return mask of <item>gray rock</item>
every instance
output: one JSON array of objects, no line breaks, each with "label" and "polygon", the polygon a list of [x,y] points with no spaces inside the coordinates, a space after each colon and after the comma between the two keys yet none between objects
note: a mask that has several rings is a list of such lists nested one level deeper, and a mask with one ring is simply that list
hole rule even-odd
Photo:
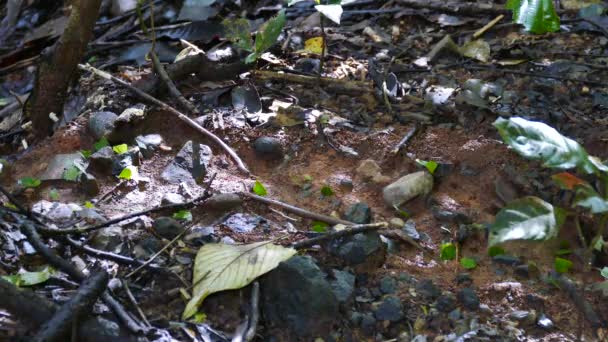
[{"label": "gray rock", "polygon": [[85,170],[88,165],[88,163],[84,157],[81,153],[74,153],[70,154],[58,154],[53,156],[49,162],[47,167],[43,173],[39,178],[41,180],[64,180],[64,174],[66,170],[75,167],[75,163],[79,166],[79,170]]},{"label": "gray rock", "polygon": [[93,112],[90,117],[88,122],[88,126],[89,130],[93,135],[95,139],[99,139],[109,134],[114,128],[115,122],[118,117],[114,112],[101,111],[103,112]]},{"label": "gray rock", "polygon": [[161,205],[167,205],[182,204],[186,202],[185,198],[179,194],[175,193],[168,193],[164,194],[161,200]]},{"label": "gray rock", "polygon": [[144,158],[151,158],[156,150],[157,150],[162,143],[163,139],[161,135],[157,134],[150,134],[146,135],[141,135],[136,137],[135,140],[136,145],[138,146]]},{"label": "gray rock", "polygon": [[272,137],[264,136],[256,139],[253,144],[254,149],[256,153],[260,158],[267,159],[282,159],[284,152],[281,143],[279,139]]},{"label": "gray rock", "polygon": [[386,204],[391,207],[396,205],[396,207],[418,196],[430,193],[433,187],[433,176],[425,171],[419,171],[402,177],[387,186],[383,190],[383,197]]},{"label": "gray rock", "polygon": [[364,313],[361,320],[361,327],[364,333],[368,335],[372,335],[375,329],[376,321],[375,316],[371,313]]},{"label": "gray rock", "polygon": [[99,194],[100,190],[100,187],[98,182],[96,178],[92,175],[88,173],[81,173],[78,180],[79,182],[80,187],[85,194],[89,196],[93,197]]},{"label": "gray rock", "polygon": [[382,293],[387,294],[391,294],[395,292],[396,290],[397,284],[396,280],[392,277],[388,276],[384,276],[380,281],[379,288]]},{"label": "gray rock", "polygon": [[403,306],[399,298],[395,296],[386,296],[382,301],[378,303],[374,303],[373,308],[374,314],[377,320],[382,321],[389,320],[387,321],[395,322],[400,320],[404,317]]},{"label": "gray rock", "polygon": [[318,73],[320,69],[320,61],[319,59],[307,58],[301,58],[297,60],[295,64],[294,69],[305,73]]},{"label": "gray rock", "polygon": [[554,325],[553,321],[549,318],[543,313],[540,315],[539,315],[537,323],[538,326],[544,329],[549,330],[553,329],[555,325]]},{"label": "gray rock", "polygon": [[123,231],[121,227],[115,226],[111,226],[99,230],[96,232],[94,237],[91,242],[91,246],[98,249],[106,251],[115,253],[119,253],[120,246],[122,242],[123,235]]},{"label": "gray rock", "polygon": [[371,222],[372,218],[372,213],[370,207],[366,203],[362,202],[357,203],[352,205],[346,210],[344,218],[346,220],[358,224],[367,224]]},{"label": "gray rock", "polygon": [[124,153],[126,154],[116,155],[115,156],[112,162],[111,171],[112,175],[118,176],[124,169],[130,166],[134,165],[132,156],[128,154]]},{"label": "gray rock", "polygon": [[467,215],[465,213],[453,210],[447,210],[439,206],[434,206],[430,208],[435,219],[441,222],[459,224],[463,223],[468,224],[472,222],[471,218]]},{"label": "gray rock", "polygon": [[414,221],[410,219],[405,224],[402,229],[402,230],[407,236],[411,238],[415,241],[419,241],[421,237],[419,232],[417,230],[415,221]]},{"label": "gray rock", "polygon": [[470,274],[468,273],[458,273],[456,277],[456,281],[458,285],[468,285],[472,284],[473,280]]},{"label": "gray rock", "polygon": [[521,264],[523,265],[519,265],[514,268],[514,274],[519,277],[527,279],[530,278],[530,269],[529,265],[525,264]]},{"label": "gray rock", "polygon": [[115,156],[115,154],[111,146],[106,146],[93,153],[89,158],[90,163],[87,171],[91,171],[96,172],[103,174],[111,174],[112,166]]},{"label": "gray rock", "polygon": [[470,288],[463,288],[463,289],[459,291],[457,295],[458,299],[463,305],[466,309],[473,311],[477,310],[479,308],[480,302],[478,297],[474,290]]},{"label": "gray rock", "polygon": [[233,245],[237,242],[234,239],[228,236],[225,236],[221,238],[220,243],[231,245]]},{"label": "gray rock", "polygon": [[185,227],[176,220],[172,218],[168,217],[162,217],[162,216],[155,219],[152,225],[153,228],[158,235],[164,238],[171,240],[184,231]]},{"label": "gray rock", "polygon": [[334,280],[330,281],[331,286],[335,296],[339,302],[343,303],[348,301],[352,297],[354,290],[355,280],[355,276],[351,273],[346,271],[336,270],[334,268],[333,272]]},{"label": "gray rock", "polygon": [[[164,169],[161,176],[164,180],[172,184],[178,184],[183,182],[190,183],[195,183],[195,178],[196,170],[194,170],[193,155],[193,145],[192,141],[188,141],[178,153],[174,160]],[[205,145],[199,144],[199,157],[201,165],[205,170],[208,168],[212,155],[211,149]]]},{"label": "gray rock", "polygon": [[350,314],[350,320],[355,326],[359,326],[362,320],[363,316],[363,314],[359,312],[355,311],[352,311]]},{"label": "gray rock", "polygon": [[83,209],[77,205],[72,203],[68,204],[57,202],[51,202],[44,200],[35,203],[32,207],[32,212],[43,215],[55,223],[61,224],[63,223],[67,223],[73,220],[77,217],[77,212]]},{"label": "gray rock", "polygon": [[148,236],[139,241],[134,248],[134,254],[136,258],[141,259],[147,259],[162,249],[164,245],[161,240],[151,236]]},{"label": "gray rock", "polygon": [[266,321],[273,328],[284,331],[291,331],[296,337],[309,337],[322,336],[329,332],[332,324],[338,315],[338,301],[325,275],[317,265],[314,259],[309,256],[294,256],[287,261],[281,263],[278,267],[261,278],[262,297],[262,306]]},{"label": "gray rock", "polygon": [[202,245],[206,243],[217,243],[219,240],[215,233],[215,230],[213,226],[207,226],[203,227],[196,227],[192,228],[190,233],[184,236],[184,240],[193,243]]},{"label": "gray rock", "polygon": [[454,310],[457,306],[456,299],[454,295],[450,293],[445,293],[438,298],[435,303],[435,307],[441,312],[448,313]]},{"label": "gray rock", "polygon": [[441,294],[441,290],[435,285],[431,279],[424,279],[419,282],[416,286],[416,292],[423,298],[427,300],[432,301],[438,298]]},{"label": "gray rock", "polygon": [[235,213],[226,219],[223,224],[231,230],[236,233],[248,233],[254,230],[263,220],[260,216],[243,213]]},{"label": "gray rock", "polygon": [[221,211],[229,211],[242,205],[242,201],[241,197],[237,194],[233,193],[224,193],[222,194],[213,195],[213,196],[206,200],[205,204],[205,208],[208,208],[212,210]]},{"label": "gray rock", "polygon": [[448,313],[448,319],[449,319],[454,322],[456,322],[460,320],[462,316],[460,309],[456,308]]},{"label": "gray rock", "polygon": [[348,265],[355,265],[363,263],[370,256],[375,253],[381,252],[384,246],[377,232],[369,232],[367,233],[360,233],[353,236],[344,243],[339,246],[337,253]]}]

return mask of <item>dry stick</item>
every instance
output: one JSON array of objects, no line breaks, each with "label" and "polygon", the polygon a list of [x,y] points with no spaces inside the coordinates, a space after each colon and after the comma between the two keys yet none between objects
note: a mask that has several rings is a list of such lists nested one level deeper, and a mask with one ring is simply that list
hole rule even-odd
[{"label": "dry stick", "polygon": [[280,81],[296,83],[311,86],[316,86],[320,85],[326,87],[330,90],[344,94],[351,94],[360,95],[362,94],[375,91],[371,82],[355,81],[330,78],[313,76],[306,76],[288,73],[281,73],[269,71],[257,70],[253,72],[253,76],[261,80],[274,81]]},{"label": "dry stick", "polygon": [[59,340],[66,335],[72,326],[73,322],[75,322],[82,316],[88,313],[99,297],[105,291],[109,279],[107,272],[103,270],[99,270],[83,281],[76,294],[55,313],[40,329],[32,341],[37,342]]},{"label": "dry stick", "polygon": [[[484,14],[495,14],[493,15],[503,14],[507,15],[512,11],[507,9],[502,5],[485,4],[476,2],[447,2],[443,0],[398,0],[397,3],[407,7],[418,9],[427,9],[435,11],[457,14],[476,15],[478,16]],[[557,10],[557,14],[568,13],[575,13],[577,10]]]},{"label": "dry stick", "polygon": [[397,154],[408,142],[415,134],[417,132],[417,128],[416,124],[413,128],[408,131],[391,152],[393,154]]},{"label": "dry stick", "polygon": [[[77,269],[69,262],[59,256],[47,246],[43,243],[41,238],[33,225],[28,222],[23,222],[21,225],[21,230],[35,250],[45,258],[50,264],[68,275],[79,282],[82,282],[86,277],[82,272]],[[102,298],[108,307],[112,309],[116,315],[131,332],[138,334],[146,330],[128,314],[119,302],[111,296],[110,292],[106,291],[102,294]]]},{"label": "dry stick", "polygon": [[193,128],[212,140],[222,148],[235,162],[239,170],[249,175],[250,172],[235,151],[220,138],[200,125],[190,118],[169,105],[138,89],[127,82],[113,76],[108,73],[95,68],[87,64],[88,65],[79,64],[78,67],[82,70],[91,72],[107,80],[110,80],[130,90],[142,98],[155,104],[168,111]]},{"label": "dry stick", "polygon": [[142,320],[148,327],[152,327],[148,320],[144,313],[137,302],[130,289],[126,280],[123,280],[122,282],[124,290],[132,304],[136,309]]},{"label": "dry stick", "polygon": [[252,285],[251,300],[251,306],[250,310],[251,312],[251,317],[249,321],[249,326],[245,334],[245,341],[251,341],[255,338],[258,323],[259,319],[259,282],[255,281]]},{"label": "dry stick", "polygon": [[253,194],[246,192],[239,192],[240,195],[245,197],[251,199],[270,205],[274,205],[299,216],[325,222],[334,225],[338,224],[349,225],[349,226],[355,223],[351,222],[337,218],[325,215],[316,213],[288,204],[275,200],[263,197]]},{"label": "dry stick", "polygon": [[542,73],[533,73],[522,71],[510,69],[501,69],[492,67],[476,66],[469,66],[465,65],[464,68],[471,70],[482,70],[513,74],[539,78],[544,78],[575,82],[587,84],[595,86],[608,87],[608,83],[597,81],[585,80],[561,76]]},{"label": "dry stick", "polygon": [[505,17],[501,14],[473,34],[473,38],[476,39],[483,35],[484,34],[493,27],[501,20]]},{"label": "dry stick", "polygon": [[301,249],[310,247],[324,241],[341,237],[348,236],[372,230],[376,230],[389,227],[388,222],[381,222],[379,223],[366,224],[354,225],[351,224],[350,228],[323,234],[319,236],[293,243],[291,247],[295,249]]}]

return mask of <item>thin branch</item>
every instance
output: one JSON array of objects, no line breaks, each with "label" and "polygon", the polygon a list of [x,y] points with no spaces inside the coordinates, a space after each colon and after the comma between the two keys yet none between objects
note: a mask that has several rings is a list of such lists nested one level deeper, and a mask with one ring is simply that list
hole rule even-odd
[{"label": "thin branch", "polygon": [[364,232],[372,230],[377,230],[389,227],[387,222],[381,222],[379,223],[352,225],[346,229],[335,231],[311,238],[299,241],[292,244],[291,247],[297,249],[301,249],[310,247],[324,241],[341,237],[353,235]]}]

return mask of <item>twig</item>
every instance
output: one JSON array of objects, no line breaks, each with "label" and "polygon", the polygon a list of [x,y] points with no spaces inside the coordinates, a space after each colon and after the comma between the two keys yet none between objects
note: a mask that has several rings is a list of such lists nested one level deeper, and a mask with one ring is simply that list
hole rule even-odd
[{"label": "twig", "polygon": [[324,241],[341,237],[353,235],[364,232],[372,230],[376,230],[389,227],[388,222],[381,222],[379,223],[352,225],[352,224],[346,229],[335,231],[311,238],[299,241],[292,244],[291,247],[297,249],[301,249],[310,247]]},{"label": "twig", "polygon": [[[66,236],[66,240],[71,246],[97,258],[109,260],[126,265],[139,266],[143,265],[145,263],[143,261],[131,258],[126,256],[97,249],[84,244],[72,239],[70,235]],[[145,266],[153,270],[160,271],[164,270],[163,268],[156,265],[150,264],[150,265]]]},{"label": "twig", "polygon": [[46,322],[40,329],[32,341],[38,342],[59,340],[66,335],[68,331],[72,328],[72,323],[84,315],[87,314],[99,297],[105,290],[109,279],[106,271],[102,270],[98,271],[83,281],[77,293],[54,314],[51,319]]},{"label": "twig", "polygon": [[[476,16],[488,14],[492,14],[497,15],[501,14],[508,15],[510,11],[503,6],[505,5],[497,5],[474,2],[450,2],[439,0],[399,0],[396,2],[406,7],[418,9],[427,9],[435,11],[464,15],[463,14]],[[557,10],[557,14],[568,13],[574,13],[574,10]]]},{"label": "twig", "polygon": [[263,197],[253,194],[246,192],[241,192],[240,195],[250,199],[252,199],[265,204],[272,205],[279,207],[287,211],[302,217],[325,222],[334,225],[339,224],[350,225],[354,224],[352,222],[329,216],[312,212],[301,208],[275,200]]},{"label": "twig", "polygon": [[493,27],[501,20],[504,18],[504,14],[501,14],[480,29],[473,34],[473,38],[476,39],[483,35],[484,34]]},{"label": "twig", "polygon": [[251,174],[243,162],[233,149],[229,146],[220,138],[200,125],[190,118],[167,104],[136,88],[130,84],[118,78],[113,76],[108,73],[95,68],[87,64],[88,65],[79,64],[79,69],[91,72],[105,79],[110,80],[130,90],[134,93],[146,100],[151,102],[159,106],[163,109],[168,111],[193,128],[209,138],[221,147],[224,151],[230,155],[237,165],[238,169],[244,173]]},{"label": "twig", "polygon": [[471,70],[483,70],[499,72],[512,74],[523,75],[531,77],[542,78],[554,79],[564,81],[568,81],[587,84],[595,86],[608,87],[608,83],[597,81],[584,80],[562,76],[542,73],[533,73],[522,71],[510,69],[501,69],[493,67],[475,66],[464,65],[464,68]]},{"label": "twig", "polygon": [[31,212],[20,203],[11,193],[2,186],[0,186],[0,192],[5,195],[10,202],[17,208],[20,213],[33,220],[38,223],[38,219],[33,216]]},{"label": "twig", "polygon": [[306,76],[289,73],[281,73],[269,71],[257,70],[253,72],[253,76],[261,80],[280,81],[296,83],[311,86],[316,86],[320,85],[326,87],[330,90],[343,94],[360,95],[363,93],[373,92],[373,85],[369,82],[345,80],[324,77],[310,76]]},{"label": "twig", "polygon": [[417,127],[415,124],[415,126],[411,128],[399,142],[391,152],[393,154],[397,154],[408,142],[416,133],[417,131]]},{"label": "twig", "polygon": [[[47,246],[43,243],[34,226],[28,222],[23,222],[21,225],[21,230],[35,250],[40,254],[53,266],[65,273],[72,278],[81,283],[86,277],[82,272],[77,269],[70,263],[56,254]],[[131,332],[138,334],[146,330],[127,313],[119,302],[114,299],[109,292],[105,291],[101,296],[104,301]]]},{"label": "twig", "polygon": [[151,327],[151,325],[147,319],[147,318],[137,302],[130,289],[126,280],[123,280],[122,282],[124,290],[127,295],[128,298],[132,304],[136,309],[142,320],[148,327]]},{"label": "twig", "polygon": [[255,338],[258,323],[259,319],[259,284],[257,280],[252,284],[251,299],[251,309],[250,307],[251,316],[249,322],[249,326],[246,332],[245,337],[245,341],[251,341]]}]

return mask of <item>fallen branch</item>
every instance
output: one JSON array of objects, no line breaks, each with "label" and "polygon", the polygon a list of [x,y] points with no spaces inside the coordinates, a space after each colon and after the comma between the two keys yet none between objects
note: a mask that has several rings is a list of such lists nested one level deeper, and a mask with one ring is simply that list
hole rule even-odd
[{"label": "fallen branch", "polygon": [[573,282],[566,277],[561,275],[555,279],[560,288],[564,291],[575,305],[583,314],[586,320],[590,323],[593,328],[598,328],[604,326],[602,319],[600,318],[591,305],[584,297],[577,288],[574,282]]},{"label": "fallen branch", "polygon": [[67,334],[71,328],[73,323],[79,320],[83,316],[88,314],[99,297],[105,291],[109,278],[107,273],[103,269],[98,271],[83,281],[76,294],[66,303],[41,327],[39,331],[32,340],[35,342],[52,341],[59,340]]},{"label": "fallen branch", "polygon": [[[76,281],[81,282],[85,280],[86,276],[69,262],[59,256],[47,246],[43,243],[41,238],[38,234],[34,225],[28,222],[23,222],[21,225],[21,231],[28,239],[28,240],[35,250],[45,258],[49,263],[51,265],[65,273]],[[104,301],[122,322],[131,332],[137,334],[147,331],[144,327],[133,319],[125,310],[119,302],[115,300],[107,290],[101,295]]]},{"label": "fallen branch", "polygon": [[257,280],[252,284],[251,301],[251,305],[250,310],[251,316],[249,320],[249,324],[245,336],[245,341],[252,341],[255,337],[258,323],[259,319],[259,284]]},{"label": "fallen branch", "polygon": [[311,238],[299,241],[292,244],[291,247],[297,249],[301,249],[310,247],[320,243],[324,241],[341,237],[353,235],[364,232],[386,228],[389,226],[387,222],[382,222],[378,223],[367,224],[351,225],[345,229],[331,232],[327,233]]},{"label": "fallen branch", "polygon": [[87,64],[88,65],[79,64],[78,67],[82,70],[91,72],[107,80],[110,80],[130,90],[142,98],[155,104],[168,111],[175,116],[219,145],[224,151],[230,155],[237,165],[238,169],[247,174],[251,174],[243,162],[233,149],[229,146],[220,138],[200,125],[190,118],[167,104],[155,98],[150,95],[126,82],[103,71],[95,68]]},{"label": "fallen branch", "polygon": [[397,154],[408,142],[415,134],[417,131],[417,126],[413,126],[405,135],[399,142],[391,152],[393,154]]},{"label": "fallen branch", "polygon": [[179,104],[191,114],[200,114],[196,108],[191,102],[186,99],[178,89],[167,73],[164,67],[161,63],[158,57],[153,50],[150,55],[153,62],[154,68],[166,86],[172,96],[177,100]]},{"label": "fallen branch", "polygon": [[[434,11],[475,16],[491,14],[496,15],[502,14],[507,15],[511,14],[511,10],[506,9],[504,5],[497,5],[474,2],[448,2],[440,0],[397,0],[397,3],[406,7],[417,9],[426,9]],[[571,10],[558,10],[557,14],[568,13],[574,13],[577,11]]]},{"label": "fallen branch", "polygon": [[323,77],[307,76],[289,73],[257,70],[253,72],[253,77],[263,81],[278,81],[301,84],[313,87],[319,86],[319,85],[337,93],[355,95],[360,95],[363,93],[373,92],[374,88],[371,82],[356,81]]},{"label": "fallen branch", "polygon": [[263,197],[253,194],[246,192],[241,192],[240,195],[247,198],[252,199],[265,204],[272,205],[279,207],[287,211],[302,217],[325,222],[334,225],[338,224],[349,225],[353,225],[353,223],[348,221],[333,217],[321,214],[316,213],[288,204],[275,200]]}]

